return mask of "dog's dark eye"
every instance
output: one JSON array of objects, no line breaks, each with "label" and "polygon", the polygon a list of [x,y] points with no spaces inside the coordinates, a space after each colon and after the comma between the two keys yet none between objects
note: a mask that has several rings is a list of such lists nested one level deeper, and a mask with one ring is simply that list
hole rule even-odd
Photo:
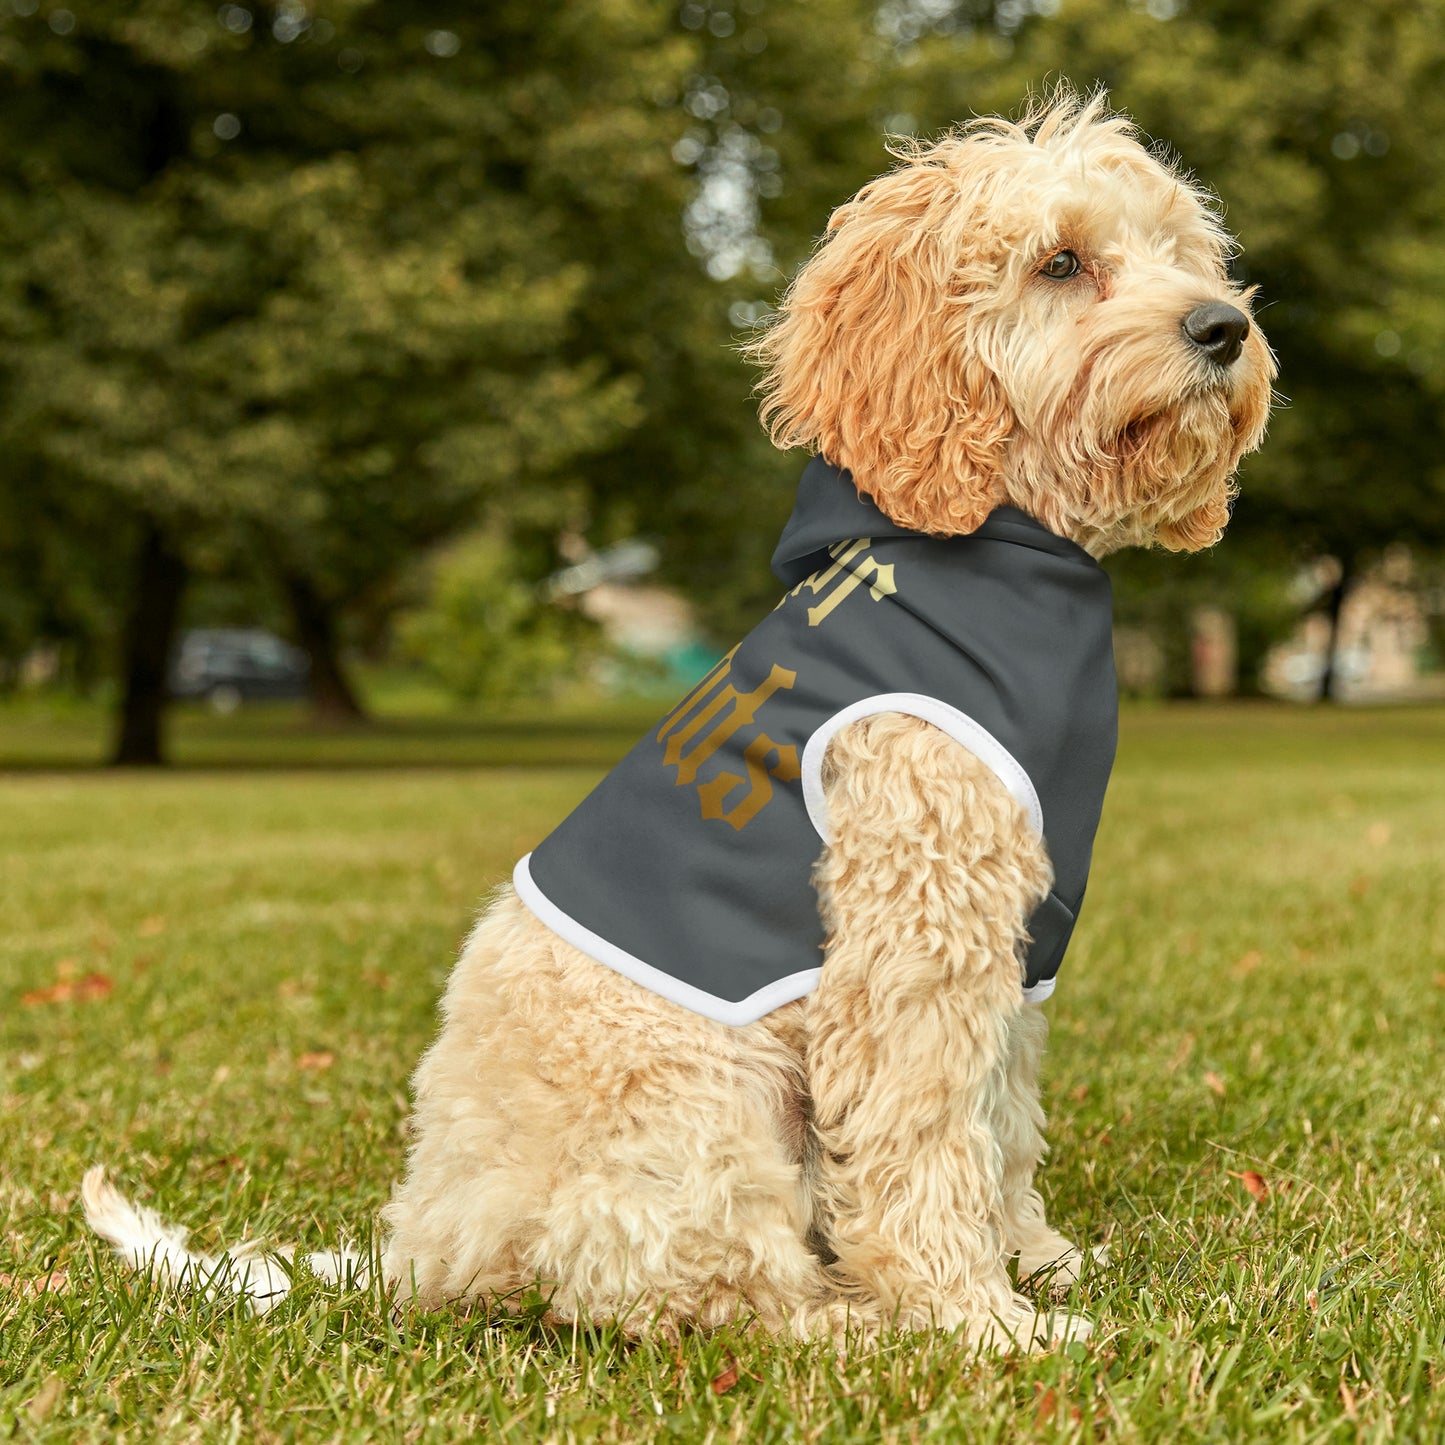
[{"label": "dog's dark eye", "polygon": [[1040,269],[1042,275],[1055,280],[1064,280],[1075,276],[1082,269],[1077,255],[1070,250],[1060,250],[1044,262]]}]

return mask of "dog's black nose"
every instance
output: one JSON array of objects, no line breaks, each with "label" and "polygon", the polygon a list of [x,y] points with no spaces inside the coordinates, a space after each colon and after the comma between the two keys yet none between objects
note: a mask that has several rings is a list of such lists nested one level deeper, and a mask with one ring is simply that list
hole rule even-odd
[{"label": "dog's black nose", "polygon": [[1229,366],[1241,355],[1243,343],[1250,331],[1250,321],[1241,311],[1225,303],[1211,302],[1198,306],[1183,319],[1183,329],[1189,340],[1218,365]]}]

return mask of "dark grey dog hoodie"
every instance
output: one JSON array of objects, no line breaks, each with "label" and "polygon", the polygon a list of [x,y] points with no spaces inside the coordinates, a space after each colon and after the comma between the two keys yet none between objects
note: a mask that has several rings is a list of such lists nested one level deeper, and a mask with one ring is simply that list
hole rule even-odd
[{"label": "dark grey dog hoodie", "polygon": [[823,929],[810,874],[829,835],[820,770],[828,742],[841,726],[877,712],[899,712],[925,719],[959,741],[994,771],[1044,837],[1055,872],[1055,888],[1026,924],[1031,942],[1019,965],[1026,998],[1049,995],[1085,892],[1092,847],[1117,742],[1109,578],[1085,551],[1012,507],[999,508],[968,537],[936,538],[899,528],[857,491],[850,475],[818,458],[804,471],[795,508],[773,558],[773,570],[790,592],[518,867],[513,880],[521,900],[554,931],[593,958],[681,1005],[726,1024],[743,1025],[815,989],[823,965]]}]

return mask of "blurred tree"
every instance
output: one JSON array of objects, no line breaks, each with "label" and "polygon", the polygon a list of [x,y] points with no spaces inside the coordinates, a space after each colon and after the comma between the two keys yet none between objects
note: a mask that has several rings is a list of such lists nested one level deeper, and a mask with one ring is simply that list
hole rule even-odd
[{"label": "blurred tree", "polygon": [[668,10],[646,0],[587,0],[442,8],[378,1],[309,9],[293,0],[270,9],[139,0],[67,10],[14,6],[0,23],[0,78],[10,91],[0,124],[0,215],[10,243],[0,262],[0,438],[32,484],[6,493],[16,530],[44,496],[87,496],[126,519],[107,543],[130,542],[134,579],[122,629],[124,694],[116,761],[158,762],[164,666],[188,570],[259,548],[282,586],[331,710],[355,709],[334,651],[337,612],[388,581],[410,555],[491,505],[553,530],[578,509],[577,460],[641,421],[637,380],[593,344],[580,305],[593,279],[579,253],[592,247],[556,176],[571,169],[603,179],[638,228],[676,226],[687,182],[668,155],[680,122],[651,99],[660,86],[682,87],[692,49]]},{"label": "blurred tree", "polygon": [[506,536],[484,531],[467,534],[430,559],[431,584],[424,602],[400,614],[398,629],[403,654],[422,665],[451,695],[467,703],[545,696],[581,672],[584,660],[598,652],[597,628],[578,610],[549,606],[537,587],[517,574],[515,553]]},{"label": "blurred tree", "polygon": [[585,485],[587,534],[598,546],[637,532],[665,537],[661,576],[704,602],[703,620],[719,640],[730,641],[777,601],[767,562],[793,501],[801,461],[774,452],[758,425],[751,372],[737,355],[737,344],[767,309],[821,232],[832,208],[888,163],[881,140],[884,71],[870,4],[854,0],[681,0],[658,9],[689,48],[686,73],[652,85],[651,100],[679,129],[669,151],[651,156],[673,201],[642,226],[604,158],[557,166],[550,181],[577,226],[576,241],[593,279],[578,307],[589,343],[607,356],[611,370],[638,378],[638,402],[646,421],[577,466]]},{"label": "blurred tree", "polygon": [[124,535],[127,522],[125,510],[83,490],[46,488],[23,454],[5,448],[5,462],[0,467],[0,692],[19,683],[21,663],[38,643],[45,649],[33,661],[53,666],[58,680],[81,691],[94,684],[106,664],[97,643],[111,625],[114,595],[124,587],[116,535]]},{"label": "blurred tree", "polygon": [[[707,619],[727,636],[771,601],[765,561],[790,504],[798,465],[763,440],[734,343],[775,296],[838,202],[886,165],[880,131],[930,131],[975,111],[1010,108],[1052,74],[1100,82],[1228,198],[1291,401],[1247,475],[1234,535],[1278,569],[1327,551],[1350,569],[1388,539],[1436,546],[1445,534],[1437,408],[1445,372],[1445,265],[1433,240],[1445,200],[1438,148],[1443,0],[1281,0],[1267,8],[1220,0],[519,0],[421,7],[401,0],[286,0],[265,6],[180,0],[88,0],[84,8],[11,0],[0,11],[0,225],[8,239],[0,263],[0,648],[13,654],[31,637],[128,640],[118,758],[153,761],[160,753],[160,676],[189,573],[253,573],[261,559],[313,659],[321,709],[354,711],[337,644],[347,617],[384,617],[409,558],[481,518],[511,535],[519,577],[540,577],[565,526],[599,545],[635,531],[666,537],[665,574],[708,602]],[[1244,569],[1201,559],[1198,595],[1234,588]],[[1120,568],[1121,587],[1148,595],[1152,561]]]},{"label": "blurred tree", "polygon": [[85,9],[0,19],[0,69],[17,96],[0,121],[0,203],[17,243],[0,262],[0,367],[10,380],[0,430],[48,491],[88,492],[123,505],[136,579],[123,675],[128,681],[120,757],[159,756],[157,680],[188,568],[216,571],[242,552],[264,554],[309,652],[322,711],[355,711],[334,644],[341,614],[386,599],[403,559],[485,513],[505,522],[532,577],[547,571],[563,523],[603,543],[635,530],[669,536],[669,577],[714,602],[709,615],[723,633],[767,602],[766,556],[790,505],[797,462],[773,454],[756,425],[750,378],[732,346],[810,245],[831,207],[884,160],[873,113],[879,54],[869,6],[846,0],[766,7],[764,0],[566,0],[428,9],[380,0],[267,6],[100,2]]}]

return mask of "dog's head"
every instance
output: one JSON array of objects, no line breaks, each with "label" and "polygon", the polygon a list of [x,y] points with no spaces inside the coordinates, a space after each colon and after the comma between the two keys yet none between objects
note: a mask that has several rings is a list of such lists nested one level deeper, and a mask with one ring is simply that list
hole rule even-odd
[{"label": "dog's head", "polygon": [[774,321],[750,349],[764,367],[763,416],[778,446],[810,446],[849,471],[886,514],[904,526],[936,534],[967,534],[999,504],[1011,503],[1100,554],[1131,542],[1194,550],[1216,542],[1228,519],[1232,472],[1264,434],[1274,370],[1272,354],[1249,314],[1249,299],[1226,276],[1230,242],[1210,201],[1166,162],[1142,147],[1127,120],[1109,113],[1102,95],[1086,102],[1060,91],[1018,123],[981,119],[931,145],[909,144],[898,167],[865,187],[833,215],[824,241],[792,282]]}]

